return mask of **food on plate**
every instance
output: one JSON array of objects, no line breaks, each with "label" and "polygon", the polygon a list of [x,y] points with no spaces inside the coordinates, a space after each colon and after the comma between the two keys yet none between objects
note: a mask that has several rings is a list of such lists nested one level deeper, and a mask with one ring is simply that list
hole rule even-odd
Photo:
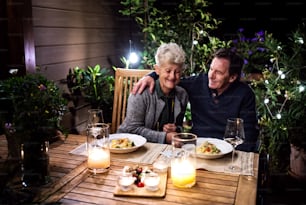
[{"label": "food on plate", "polygon": [[206,141],[203,143],[199,146],[198,146],[196,150],[198,154],[218,154],[222,151],[215,146],[217,145],[214,145],[214,144],[207,141]]},{"label": "food on plate", "polygon": [[128,138],[119,138],[117,139],[112,139],[111,142],[111,148],[130,148],[135,146],[135,143],[131,140]]}]

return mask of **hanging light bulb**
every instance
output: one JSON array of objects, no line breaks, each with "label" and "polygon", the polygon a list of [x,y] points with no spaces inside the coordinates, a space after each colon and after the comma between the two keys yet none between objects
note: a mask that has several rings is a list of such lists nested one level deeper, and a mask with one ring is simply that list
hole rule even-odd
[{"label": "hanging light bulb", "polygon": [[132,47],[132,40],[129,40],[129,52],[128,61],[128,65],[133,64],[134,64],[138,63],[139,59],[139,57]]},{"label": "hanging light bulb", "polygon": [[129,57],[130,58],[128,58],[130,63],[133,64],[137,63],[139,59],[138,54],[137,56],[136,52],[130,52]]},{"label": "hanging light bulb", "polygon": [[130,10],[129,21],[129,33],[130,37],[129,42],[129,52],[126,64],[126,68],[128,69],[131,64],[135,64],[138,63],[139,59],[139,57],[137,53],[135,51],[134,45],[132,45],[133,41],[132,43],[132,34],[131,17],[132,9],[131,0],[129,3]]}]

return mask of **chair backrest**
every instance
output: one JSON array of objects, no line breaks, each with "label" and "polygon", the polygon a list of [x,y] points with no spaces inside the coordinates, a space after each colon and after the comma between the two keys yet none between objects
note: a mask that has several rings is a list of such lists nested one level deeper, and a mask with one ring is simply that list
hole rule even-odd
[{"label": "chair backrest", "polygon": [[114,92],[113,111],[112,116],[111,133],[115,133],[117,129],[117,128],[123,121],[126,115],[127,101],[129,94],[133,87],[134,83],[135,83],[141,78],[147,74],[153,71],[154,70],[146,69],[130,69],[116,68],[115,73],[115,83]]}]

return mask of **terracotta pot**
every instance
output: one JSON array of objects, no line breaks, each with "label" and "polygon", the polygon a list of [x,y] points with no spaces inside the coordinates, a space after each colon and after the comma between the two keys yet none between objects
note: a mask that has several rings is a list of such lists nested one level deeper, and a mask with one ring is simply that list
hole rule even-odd
[{"label": "terracotta pot", "polygon": [[290,164],[289,173],[292,177],[297,178],[297,179],[306,181],[306,151],[302,148],[297,147],[291,144],[290,147],[291,151],[290,156]]}]

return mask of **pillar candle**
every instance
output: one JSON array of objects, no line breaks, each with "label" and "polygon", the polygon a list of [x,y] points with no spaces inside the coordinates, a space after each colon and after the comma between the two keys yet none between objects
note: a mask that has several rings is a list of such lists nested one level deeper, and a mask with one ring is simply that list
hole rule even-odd
[{"label": "pillar candle", "polygon": [[173,185],[184,188],[188,187],[192,187],[196,182],[196,169],[193,163],[191,162],[187,159],[173,159],[171,163],[171,178]]},{"label": "pillar candle", "polygon": [[88,168],[94,169],[107,168],[110,166],[110,153],[108,149],[104,149],[100,147],[94,147],[88,154]]}]

